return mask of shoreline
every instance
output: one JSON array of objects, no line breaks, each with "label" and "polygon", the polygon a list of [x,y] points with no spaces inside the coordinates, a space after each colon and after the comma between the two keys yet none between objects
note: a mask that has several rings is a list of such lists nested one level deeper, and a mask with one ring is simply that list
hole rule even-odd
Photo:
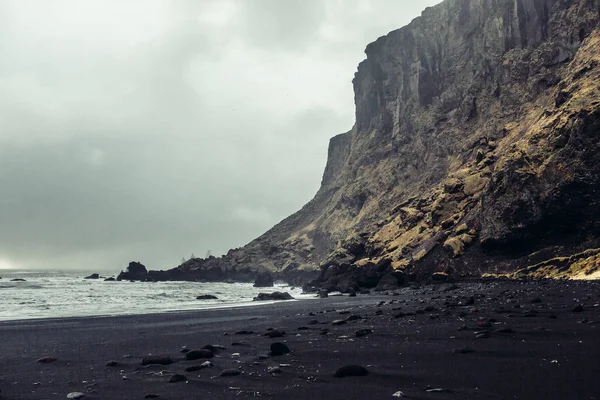
[{"label": "shoreline", "polygon": [[[149,394],[159,395],[158,399],[185,399],[196,396],[231,399],[262,397],[269,399],[342,399],[390,398],[399,391],[414,399],[532,399],[591,399],[597,396],[597,361],[600,357],[600,343],[597,338],[600,321],[600,284],[593,282],[498,282],[458,283],[400,289],[398,295],[333,296],[315,301],[285,301],[246,307],[107,317],[81,317],[0,322],[0,364],[11,367],[0,370],[0,399],[65,399],[68,393],[83,392],[86,399],[142,399]],[[198,349],[208,344],[224,346],[209,360],[214,366],[196,371],[185,371],[207,360],[186,361],[181,348]],[[333,375],[339,367],[355,363],[368,369],[368,375],[337,378]],[[151,354],[171,357],[173,364],[144,366],[141,360]],[[273,342],[286,343],[291,353],[282,356],[268,355]],[[285,331],[284,336],[271,338],[264,335],[271,329]],[[45,365],[35,361],[44,356],[56,357],[57,361]],[[223,371],[240,371],[238,376],[221,376]],[[182,382],[169,383],[176,374],[185,376]],[[106,366],[107,361],[115,361],[115,366]],[[578,303],[582,311],[572,311]]]}]

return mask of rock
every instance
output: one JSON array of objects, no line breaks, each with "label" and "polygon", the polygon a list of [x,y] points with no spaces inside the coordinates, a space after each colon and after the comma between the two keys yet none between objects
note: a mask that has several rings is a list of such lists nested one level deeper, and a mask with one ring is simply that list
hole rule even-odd
[{"label": "rock", "polygon": [[362,316],[354,314],[351,314],[353,315],[349,315],[346,319],[345,317],[345,321],[349,322],[353,321],[362,320],[363,318]]},{"label": "rock", "polygon": [[39,358],[37,361],[38,363],[47,364],[55,362],[58,360],[56,357],[50,356],[44,356],[46,357]]},{"label": "rock", "polygon": [[146,398],[157,398],[161,397],[157,394],[155,394],[149,393],[151,394],[147,394],[143,397]]},{"label": "rock", "polygon": [[81,399],[85,397],[85,394],[80,392],[72,392],[68,394],[67,395],[67,399]]},{"label": "rock", "polygon": [[236,369],[226,369],[221,372],[220,376],[224,377],[228,377],[237,376],[241,375],[241,371],[240,371]]},{"label": "rock", "polygon": [[278,366],[272,366],[274,367],[269,367],[267,372],[273,374],[278,374],[283,372],[283,370]]},{"label": "rock", "polygon": [[318,293],[318,297],[321,298],[327,298],[328,296],[328,291],[325,289],[320,289]]},{"label": "rock", "polygon": [[256,287],[273,287],[274,283],[272,275],[268,272],[266,271],[258,274],[256,278],[253,286]]},{"label": "rock", "polygon": [[270,330],[265,333],[264,336],[266,336],[270,338],[276,338],[285,336],[285,331],[277,330]]},{"label": "rock", "polygon": [[126,270],[126,271],[120,273],[117,278],[118,281],[125,280],[145,281],[148,277],[148,272],[146,268],[143,264],[133,261],[135,262],[130,262]]},{"label": "rock", "polygon": [[142,365],[150,365],[154,364],[163,365],[169,365],[173,363],[173,361],[171,357],[162,355],[151,355],[144,357],[142,360]]},{"label": "rock", "polygon": [[114,360],[113,360],[106,362],[105,366],[112,367],[117,366],[118,364],[118,362]]},{"label": "rock", "polygon": [[456,354],[470,354],[475,352],[475,350],[471,348],[467,347],[462,347],[464,348],[453,349],[453,351],[452,352]]},{"label": "rock", "polygon": [[361,337],[366,336],[374,332],[370,329],[360,329],[355,332],[355,336],[357,337]]},{"label": "rock", "polygon": [[535,298],[533,298],[530,302],[533,304],[540,303],[542,302],[541,298],[537,297]]},{"label": "rock", "polygon": [[192,350],[186,353],[185,356],[186,360],[194,360],[206,358],[213,358],[215,354],[211,351],[207,349],[201,349],[199,350]]},{"label": "rock", "polygon": [[207,294],[203,295],[200,295],[195,298],[198,300],[209,300],[218,299],[218,297],[213,295]]},{"label": "rock", "polygon": [[448,274],[444,272],[435,272],[432,274],[432,278],[434,282],[444,282],[448,280]]},{"label": "rock", "polygon": [[276,301],[283,300],[293,300],[294,298],[287,292],[281,292],[275,291],[277,292],[267,293],[260,293],[255,297],[254,297],[253,301],[271,301],[278,300]]},{"label": "rock", "polygon": [[256,332],[249,330],[243,330],[235,332],[236,335],[246,335],[253,334]]},{"label": "rock", "polygon": [[284,355],[289,353],[290,351],[289,347],[284,343],[279,342],[275,342],[270,345],[270,351],[272,356],[279,356]]},{"label": "rock", "polygon": [[332,320],[332,325],[343,325],[347,323],[347,321],[345,320],[334,320],[333,322]]},{"label": "rock", "polygon": [[225,347],[220,345],[211,345],[209,344],[202,347],[202,348],[210,351],[216,354],[218,352],[222,350],[225,350]]},{"label": "rock", "polygon": [[357,295],[356,291],[354,290],[353,290],[349,292],[348,296],[351,297],[356,297]]},{"label": "rock", "polygon": [[340,368],[335,372],[334,376],[339,378],[355,376],[355,377],[360,376],[364,376],[368,375],[368,370],[364,367],[357,365],[347,365]]},{"label": "rock", "polygon": [[25,282],[26,280],[27,279],[19,278],[15,278],[10,280],[12,282]]},{"label": "rock", "polygon": [[201,370],[203,368],[199,365],[196,365],[192,366],[186,367],[184,371],[187,372],[193,372]]},{"label": "rock", "polygon": [[110,277],[103,280],[106,282],[107,281],[115,281],[117,280],[113,277]]},{"label": "rock", "polygon": [[179,374],[173,374],[169,380],[170,383],[174,383],[187,381],[187,377],[185,375]]},{"label": "rock", "polygon": [[572,312],[580,312],[584,311],[584,309],[583,305],[579,304],[575,305],[572,309]]},{"label": "rock", "polygon": [[90,275],[85,277],[84,279],[99,279],[100,277],[101,276],[97,273],[93,273]]}]

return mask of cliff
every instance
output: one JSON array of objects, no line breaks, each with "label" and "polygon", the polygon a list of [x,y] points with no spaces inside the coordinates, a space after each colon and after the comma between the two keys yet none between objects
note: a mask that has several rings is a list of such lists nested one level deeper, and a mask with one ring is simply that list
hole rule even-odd
[{"label": "cliff", "polygon": [[314,284],[344,291],[393,284],[406,278],[429,278],[436,272],[466,276],[506,273],[558,257],[566,257],[600,245],[600,198],[597,193],[600,181],[600,68],[600,0],[448,0],[425,10],[420,18],[366,46],[366,55],[353,80],[357,120],[351,130],[331,139],[322,185],[312,201],[244,248],[233,250],[221,258],[191,260],[177,268],[193,278],[221,277],[248,280],[259,270],[268,269],[289,280],[317,278]]}]

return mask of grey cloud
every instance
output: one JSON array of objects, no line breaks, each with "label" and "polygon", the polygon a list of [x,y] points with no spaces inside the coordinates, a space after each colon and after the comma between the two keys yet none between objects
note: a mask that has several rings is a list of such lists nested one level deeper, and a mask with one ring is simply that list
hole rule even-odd
[{"label": "grey cloud", "polygon": [[351,79],[367,43],[407,22],[436,0],[410,2],[384,1],[182,1],[146,0],[143,14],[138,1],[58,0],[50,4],[41,0],[0,0],[0,265],[7,263],[20,267],[116,270],[135,258],[154,268],[174,267],[183,256],[202,255],[209,249],[218,255],[248,242],[309,201],[318,188],[326,159],[328,138],[352,128],[354,114]]}]

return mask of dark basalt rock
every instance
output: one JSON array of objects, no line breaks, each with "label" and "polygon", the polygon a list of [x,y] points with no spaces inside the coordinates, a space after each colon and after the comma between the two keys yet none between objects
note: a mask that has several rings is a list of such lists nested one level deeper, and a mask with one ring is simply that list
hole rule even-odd
[{"label": "dark basalt rock", "polygon": [[151,355],[144,357],[142,360],[142,365],[150,365],[154,364],[163,365],[168,365],[173,364],[173,361],[171,357],[162,355]]},{"label": "dark basalt rock", "polygon": [[198,300],[211,300],[218,299],[218,297],[214,295],[206,294],[204,295],[200,295],[195,298]]},{"label": "dark basalt rock", "polygon": [[199,359],[212,358],[214,357],[214,353],[211,351],[207,349],[201,349],[199,350],[192,350],[186,353],[185,352],[185,356],[186,360],[195,360]]},{"label": "dark basalt rock", "polygon": [[173,374],[169,380],[170,383],[184,382],[187,381],[187,377],[183,375],[179,374]]},{"label": "dark basalt rock", "polygon": [[279,356],[284,355],[289,353],[290,351],[289,347],[284,343],[279,342],[275,342],[270,345],[270,351],[272,356]]},{"label": "dark basalt rock", "polygon": [[277,301],[284,300],[293,300],[294,298],[287,292],[280,292],[276,291],[278,292],[266,293],[260,293],[252,300],[255,301],[266,301],[279,300]]},{"label": "dark basalt rock", "polygon": [[369,374],[368,370],[364,367],[357,365],[347,365],[340,368],[335,372],[334,376],[338,378],[349,377],[356,377],[365,376]]},{"label": "dark basalt rock", "polygon": [[84,279],[99,279],[100,277],[101,276],[97,273],[93,273],[90,275],[85,277]]},{"label": "dark basalt rock", "polygon": [[121,271],[117,278],[118,281],[125,280],[146,281],[148,277],[148,272],[145,266],[138,262],[132,261],[134,262],[130,262],[126,270],[127,271]]},{"label": "dark basalt rock", "polygon": [[273,287],[274,283],[273,277],[270,273],[265,271],[258,274],[256,278],[253,286],[256,287]]}]

